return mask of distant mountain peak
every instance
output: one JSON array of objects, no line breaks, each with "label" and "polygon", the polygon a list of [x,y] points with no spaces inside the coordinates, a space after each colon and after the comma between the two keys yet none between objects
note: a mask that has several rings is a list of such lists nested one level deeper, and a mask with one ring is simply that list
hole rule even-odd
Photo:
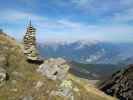
[{"label": "distant mountain peak", "polygon": [[64,58],[73,60],[77,62],[99,64],[117,64],[122,61],[124,60],[122,59],[127,59],[126,61],[127,63],[128,58],[132,57],[132,54],[131,56],[133,49],[133,44],[121,44],[115,43],[105,42],[94,40],[80,40],[76,41],[48,41],[44,43],[39,44],[39,47],[38,45],[41,54],[45,57],[64,57]]},{"label": "distant mountain peak", "polygon": [[103,41],[95,40],[86,40],[80,39],[82,40],[70,40],[72,41],[68,40],[50,40],[44,41],[44,43],[49,44],[70,44],[75,43],[75,42],[84,44],[91,43],[96,43],[101,42]]}]

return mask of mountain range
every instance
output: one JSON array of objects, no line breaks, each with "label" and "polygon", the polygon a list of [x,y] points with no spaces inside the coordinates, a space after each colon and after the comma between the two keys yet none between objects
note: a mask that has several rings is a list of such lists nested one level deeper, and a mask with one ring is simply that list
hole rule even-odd
[{"label": "mountain range", "polygon": [[82,41],[66,42],[52,42],[38,43],[38,47],[39,51],[44,58],[57,57],[62,57],[68,60],[70,60],[81,63],[88,64],[131,64],[133,60],[133,55],[131,55],[133,50],[133,43],[112,43],[108,42],[94,41],[84,41],[80,40]]}]

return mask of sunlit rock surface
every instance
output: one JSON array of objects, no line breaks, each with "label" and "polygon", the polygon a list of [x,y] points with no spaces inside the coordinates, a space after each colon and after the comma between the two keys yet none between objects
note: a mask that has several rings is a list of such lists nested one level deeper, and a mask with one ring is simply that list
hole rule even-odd
[{"label": "sunlit rock surface", "polygon": [[40,65],[38,69],[37,70],[37,71],[42,73],[42,75],[43,75],[50,79],[55,80],[62,80],[66,78],[68,71],[70,67],[67,63],[67,61],[61,58],[54,59],[52,58],[50,59],[49,59],[45,61],[44,62],[42,65]]}]

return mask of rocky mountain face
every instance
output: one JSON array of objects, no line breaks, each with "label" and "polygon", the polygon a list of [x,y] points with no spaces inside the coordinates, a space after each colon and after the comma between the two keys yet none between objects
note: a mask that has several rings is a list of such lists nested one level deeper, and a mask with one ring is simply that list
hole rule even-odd
[{"label": "rocky mountain face", "polygon": [[66,59],[75,61],[81,63],[90,64],[123,64],[123,60],[125,64],[131,64],[131,62],[125,60],[127,59],[131,57],[132,57],[133,45],[132,43],[111,43],[107,42],[91,41],[80,41],[68,42],[64,42],[60,41],[62,42],[52,42],[40,43],[38,46],[38,48],[42,56],[46,58],[55,57],[62,57]]},{"label": "rocky mountain face", "polygon": [[114,96],[120,99],[121,100],[133,100],[133,65],[130,65],[125,68],[113,74],[112,77],[100,86],[100,89],[106,93],[112,96]]},{"label": "rocky mountain face", "polygon": [[24,46],[22,44],[18,43],[12,38],[8,36],[4,33],[0,31],[0,100],[117,100],[105,94],[97,89],[93,85],[89,84],[87,80],[79,78],[71,74],[70,74],[69,70],[70,66],[67,62],[67,61],[61,58],[59,58],[53,59],[53,58],[45,60],[43,64],[38,64],[32,63],[27,62],[27,58],[24,54],[23,50]]}]

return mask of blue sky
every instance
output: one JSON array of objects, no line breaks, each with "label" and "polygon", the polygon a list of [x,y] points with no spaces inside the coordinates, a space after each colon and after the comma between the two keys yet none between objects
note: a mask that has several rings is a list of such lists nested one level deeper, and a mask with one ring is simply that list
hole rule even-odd
[{"label": "blue sky", "polygon": [[75,40],[97,40],[101,41],[118,42],[133,42],[133,0],[0,0],[0,28],[1,28],[6,32],[17,39],[22,39],[29,21],[31,19],[33,24],[37,29],[37,38],[39,42],[49,41],[62,40],[66,40],[70,41]]}]

